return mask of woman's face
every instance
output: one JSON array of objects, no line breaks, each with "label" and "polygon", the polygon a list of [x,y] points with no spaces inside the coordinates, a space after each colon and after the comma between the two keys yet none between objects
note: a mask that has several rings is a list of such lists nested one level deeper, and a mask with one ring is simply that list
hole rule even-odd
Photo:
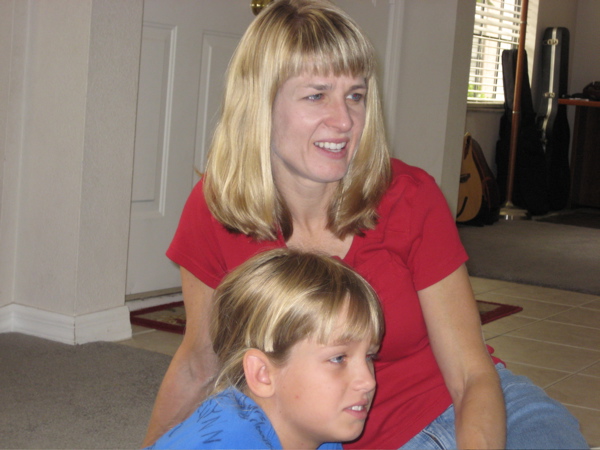
[{"label": "woman's face", "polygon": [[363,77],[343,76],[324,76],[304,74],[290,78],[282,85],[277,94],[273,106],[273,122],[271,144],[271,159],[275,181],[278,186],[313,186],[317,184],[337,183],[346,173],[359,142],[364,128],[366,115],[365,100],[367,89],[366,81]]}]

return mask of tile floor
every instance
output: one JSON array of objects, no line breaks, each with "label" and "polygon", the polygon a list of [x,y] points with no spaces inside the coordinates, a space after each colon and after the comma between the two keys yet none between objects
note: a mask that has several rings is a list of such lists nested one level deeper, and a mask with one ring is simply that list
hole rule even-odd
[{"label": "tile floor", "polygon": [[[483,327],[486,340],[495,350],[495,354],[506,362],[509,368],[515,373],[527,376],[547,391],[549,395],[565,404],[580,421],[583,433],[592,447],[600,448],[600,297],[572,292],[478,278],[472,278],[473,288],[478,299],[523,306],[522,312],[488,324]],[[133,338],[122,343],[124,344],[172,355],[176,349],[181,339],[180,335],[134,326]]]}]

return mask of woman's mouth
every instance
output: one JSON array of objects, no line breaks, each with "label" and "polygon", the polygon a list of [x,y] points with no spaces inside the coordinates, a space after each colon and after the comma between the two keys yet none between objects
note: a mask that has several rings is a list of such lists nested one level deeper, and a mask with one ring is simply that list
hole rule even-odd
[{"label": "woman's mouth", "polygon": [[345,148],[347,144],[347,142],[343,142],[337,143],[333,142],[319,141],[320,142],[315,142],[315,145],[320,148],[323,149],[334,152],[339,152]]}]

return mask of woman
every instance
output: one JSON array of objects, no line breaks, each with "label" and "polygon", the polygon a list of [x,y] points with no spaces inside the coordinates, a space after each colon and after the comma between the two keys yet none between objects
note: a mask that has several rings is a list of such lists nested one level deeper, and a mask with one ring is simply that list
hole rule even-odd
[{"label": "woman", "polygon": [[[319,251],[342,259],[372,284],[382,302],[387,330],[375,368],[378,386],[371,413],[361,438],[349,446],[359,448],[509,448],[573,448],[586,446],[575,420],[561,407],[532,385],[512,375],[501,366],[495,368],[482,337],[479,318],[464,262],[467,258],[444,198],[433,179],[421,170],[389,158],[375,76],[373,48],[355,24],[343,11],[323,0],[276,0],[258,16],[244,35],[230,63],[222,116],[214,137],[205,175],[189,197],[178,229],[167,255],[181,267],[183,292],[188,321],[186,334],[161,385],[146,441],[146,445],[189,415],[206,395],[205,387],[217,369],[207,329],[212,293],[226,274],[261,250],[280,247]],[[513,396],[527,408],[512,403]]]}]

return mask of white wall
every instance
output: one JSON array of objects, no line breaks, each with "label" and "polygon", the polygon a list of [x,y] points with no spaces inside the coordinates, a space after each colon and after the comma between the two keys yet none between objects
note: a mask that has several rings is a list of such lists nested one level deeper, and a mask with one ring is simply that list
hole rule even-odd
[{"label": "white wall", "polygon": [[71,343],[79,343],[91,340],[113,340],[127,338],[131,333],[128,311],[124,304],[126,256],[129,211],[142,7],[142,0],[66,0],[47,2],[13,0],[10,55],[1,54],[0,66],[10,67],[9,77],[1,79],[8,92],[0,110],[7,111],[6,130],[2,138],[4,158],[0,226],[0,306],[0,331],[29,331],[40,336]]},{"label": "white wall", "polygon": [[[3,163],[5,154],[6,131],[8,116],[8,89],[4,88],[9,85],[10,75],[10,65],[1,63],[10,61],[12,27],[14,0],[8,1],[0,2],[0,41],[4,45],[0,45],[0,88],[0,119],[0,222],[2,216],[1,203],[3,188]],[[4,304],[0,295],[0,307]]]},{"label": "white wall", "polygon": [[573,33],[576,44],[572,52],[572,69],[570,75],[570,92],[581,92],[584,86],[593,81],[600,81],[600,28],[598,25],[600,18],[600,2],[597,0],[578,0],[575,28]]},{"label": "white wall", "polygon": [[459,183],[462,140],[464,132],[468,81],[468,71],[475,4],[474,0],[430,0],[426,1],[406,1],[399,75],[399,90],[395,105],[396,111],[395,123],[391,124],[390,139],[396,156],[408,163],[426,169],[440,185],[451,207],[455,208]]}]

